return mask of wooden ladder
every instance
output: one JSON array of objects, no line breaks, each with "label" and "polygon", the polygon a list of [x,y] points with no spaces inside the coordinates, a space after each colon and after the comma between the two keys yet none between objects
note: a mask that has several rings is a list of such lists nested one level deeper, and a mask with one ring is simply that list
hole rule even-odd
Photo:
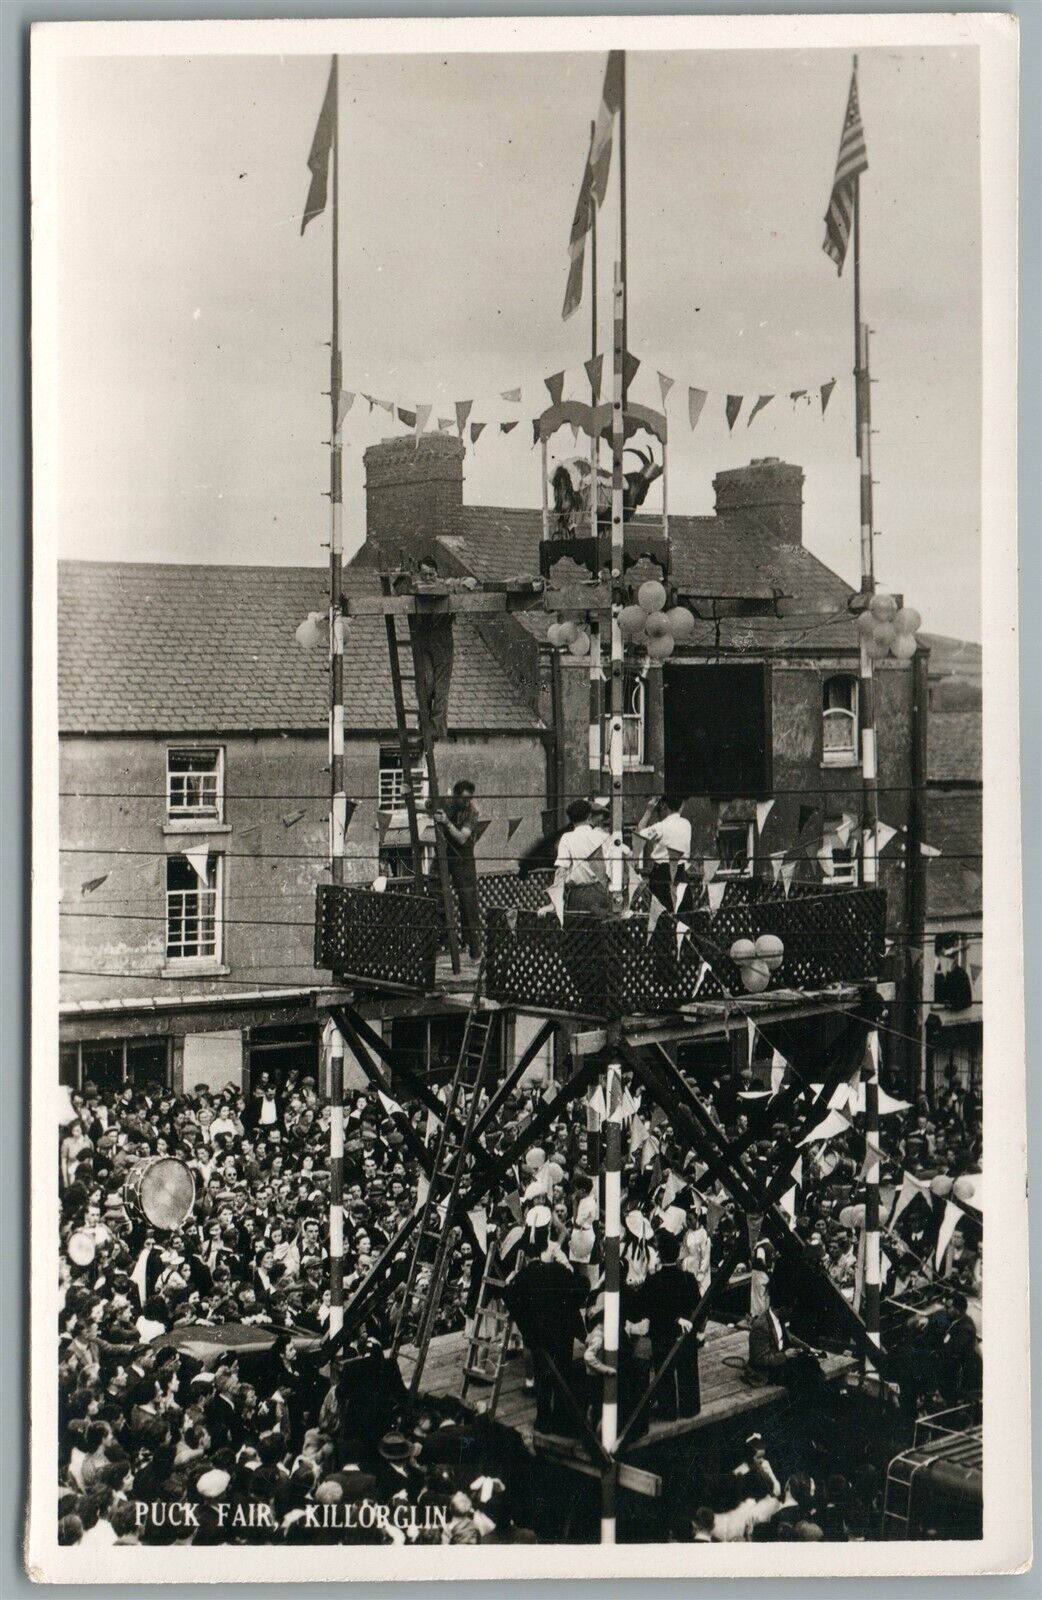
[{"label": "wooden ladder", "polygon": [[513,1323],[511,1315],[504,1305],[502,1297],[507,1282],[502,1275],[498,1240],[491,1235],[486,1254],[472,1329],[468,1337],[462,1372],[460,1400],[468,1400],[471,1388],[477,1385],[482,1386],[487,1396],[484,1409],[489,1417],[494,1417],[498,1403],[504,1367],[508,1358],[510,1338]]},{"label": "wooden ladder", "polygon": [[[407,632],[404,638],[399,634],[397,613],[387,612],[384,616],[401,767],[416,885],[419,890],[424,886],[423,857],[419,815],[413,781],[414,762],[417,754],[422,752],[427,773],[428,799],[432,813],[440,808],[433,740],[427,706],[420,691],[420,675],[417,657],[415,620],[412,614],[406,615]],[[435,858],[449,953],[453,972],[460,973],[460,947],[445,837],[441,827],[435,826]],[[391,577],[384,573],[381,577],[382,593],[389,598],[394,592]],[[416,709],[406,707],[405,683],[412,683]]]},{"label": "wooden ladder", "polygon": [[483,971],[480,967],[473,1002],[467,1014],[463,1038],[436,1142],[428,1190],[424,1200],[403,1297],[396,1322],[393,1353],[409,1347],[415,1350],[415,1363],[408,1383],[413,1394],[418,1391],[450,1264],[452,1239],[456,1223],[456,1204],[468,1165],[469,1149],[485,1077],[494,1054],[493,1042],[500,1037],[497,1011],[483,1011],[479,1000]]}]

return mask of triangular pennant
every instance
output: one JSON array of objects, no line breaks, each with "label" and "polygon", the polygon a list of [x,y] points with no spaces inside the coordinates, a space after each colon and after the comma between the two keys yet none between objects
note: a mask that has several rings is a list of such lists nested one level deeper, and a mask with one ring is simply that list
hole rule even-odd
[{"label": "triangular pennant", "polygon": [[341,427],[344,419],[350,410],[356,397],[355,393],[341,389],[338,396],[337,417],[337,429]]},{"label": "triangular pennant", "polygon": [[368,403],[370,414],[372,413],[375,403],[374,397],[367,394],[363,394],[363,399]]},{"label": "triangular pennant", "polygon": [[849,1120],[838,1111],[832,1109],[822,1121],[808,1131],[798,1142],[800,1146],[813,1143],[825,1142],[835,1137],[839,1134],[847,1132],[850,1126]]},{"label": "triangular pennant", "polygon": [[757,1031],[752,1018],[747,1016],[746,1019],[747,1043],[747,1062],[749,1066],[752,1066],[755,1054],[755,1043]]},{"label": "triangular pennant", "polygon": [[756,804],[756,824],[758,833],[762,833],[766,821],[774,805],[774,800],[763,801]]},{"label": "triangular pennant", "polygon": [[591,390],[595,403],[600,399],[603,364],[603,355],[596,355],[583,363],[591,386]]},{"label": "triangular pennant", "polygon": [[661,916],[666,908],[656,896],[652,895],[650,901],[647,928],[647,938],[649,942]]},{"label": "triangular pennant", "polygon": [[696,979],[692,992],[692,999],[696,997],[705,978],[710,969],[708,961],[702,959],[699,966],[699,970]]},{"label": "triangular pennant", "polygon": [[695,387],[688,387],[688,404],[690,428],[693,432],[696,427],[708,396],[708,391]]},{"label": "triangular pennant", "polygon": [[511,933],[515,933],[517,928],[518,914],[518,907],[510,907],[505,909],[504,916],[505,921]]},{"label": "triangular pennant", "polygon": [[486,818],[480,819],[472,826],[472,843],[478,842],[491,825],[492,818]]},{"label": "triangular pennant", "polygon": [[798,833],[802,835],[811,819],[818,814],[818,808],[802,803],[799,809],[798,828]]},{"label": "triangular pennant", "polygon": [[633,902],[642,887],[643,879],[630,860],[627,864],[626,889],[626,907],[628,911],[632,908]]},{"label": "triangular pennant", "polygon": [[517,420],[511,420],[513,421],[501,422],[500,425],[500,432],[503,434],[508,434],[519,425]]},{"label": "triangular pennant", "polygon": [[796,402],[807,395],[807,390],[803,389],[800,389],[790,392],[789,397],[792,401],[795,407]]},{"label": "triangular pennant", "polygon": [[507,842],[509,842],[522,824],[523,818],[507,818]]},{"label": "triangular pennant", "polygon": [[423,433],[432,410],[431,404],[422,404],[417,406],[415,431],[418,438]]},{"label": "triangular pennant", "polygon": [[564,926],[564,908],[565,888],[563,884],[556,884],[547,889],[548,897],[560,924]]},{"label": "triangular pennant", "polygon": [[910,1110],[910,1103],[890,1096],[879,1086],[878,1093],[878,1114],[882,1116]]},{"label": "triangular pennant", "polygon": [[473,405],[473,400],[455,401],[455,408],[456,424],[459,435],[461,439]]},{"label": "triangular pennant", "polygon": [[726,398],[725,411],[729,431],[732,431],[741,409],[745,396],[728,394]]},{"label": "triangular pennant", "polygon": [[821,386],[820,396],[821,400],[821,408],[822,416],[824,416],[833,390],[835,386],[835,380],[831,380]]},{"label": "triangular pennant", "polygon": [[81,894],[85,894],[92,893],[106,881],[110,874],[106,873],[98,877],[86,881],[81,884]]},{"label": "triangular pennant", "polygon": [[533,437],[533,448],[539,443],[541,434],[541,423],[539,418],[532,419]]},{"label": "triangular pennant", "polygon": [[395,408],[394,402],[390,400],[382,400],[377,398],[373,401],[375,405],[386,412],[393,419]]},{"label": "triangular pennant", "polygon": [[724,896],[726,886],[725,882],[711,882],[705,887],[711,911],[715,912],[719,910]]},{"label": "triangular pennant", "polygon": [[715,878],[720,865],[719,858],[703,858],[703,881],[707,886]]},{"label": "triangular pennant", "polygon": [[922,1180],[907,1172],[903,1172],[901,1186],[895,1198],[887,1225],[891,1229],[895,1227],[898,1220],[909,1204],[918,1197],[929,1193],[930,1185],[929,1180]]},{"label": "triangular pennant", "polygon": [[550,395],[551,401],[554,406],[559,405],[562,399],[565,374],[562,370],[543,380]]},{"label": "triangular pennant", "polygon": [[688,885],[687,880],[684,879],[674,885],[673,898],[673,905],[674,911],[678,911],[687,891]]},{"label": "triangular pennant", "polygon": [[791,1171],[792,1179],[796,1185],[802,1188],[804,1180],[803,1157],[801,1153]]},{"label": "triangular pennant", "polygon": [[452,430],[454,424],[452,418],[437,418],[437,427],[439,432],[448,432]]},{"label": "triangular pennant", "polygon": [[403,1114],[403,1107],[389,1096],[382,1091],[378,1090],[377,1096],[387,1115],[391,1117],[397,1114]]},{"label": "triangular pennant", "polygon": [[423,1173],[418,1173],[416,1183],[416,1192],[414,1208],[414,1212],[418,1212],[422,1210],[425,1205],[430,1186],[429,1181]]},{"label": "triangular pennant", "polygon": [[922,856],[930,858],[940,857],[942,853],[941,849],[930,845],[924,842],[920,842],[920,851]]},{"label": "triangular pennant", "polygon": [[772,868],[772,878],[775,883],[778,881],[782,873],[785,855],[784,851],[772,853],[770,857]]},{"label": "triangular pennant", "polygon": [[678,919],[675,929],[676,946],[678,960],[684,940],[690,932],[688,925]]},{"label": "triangular pennant", "polygon": [[794,1224],[796,1215],[796,1188],[794,1185],[781,1196],[778,1203],[779,1207],[789,1218],[790,1224]]},{"label": "triangular pennant", "polygon": [[391,822],[393,813],[386,810],[378,810],[377,815],[379,839],[382,844]]},{"label": "triangular pennant", "polygon": [[756,415],[770,403],[774,397],[773,393],[760,395],[749,413],[747,420],[747,427],[750,426]]},{"label": "triangular pennant", "polygon": [[943,1260],[956,1228],[964,1219],[962,1208],[949,1199],[946,1203],[938,1234],[935,1253],[935,1269],[941,1270]]},{"label": "triangular pennant", "polygon": [[982,973],[982,965],[970,962],[969,969],[971,979],[971,983],[976,984],[979,980]]},{"label": "triangular pennant", "polygon": [[785,896],[788,898],[798,862],[792,861],[790,862],[783,862],[781,868],[781,875],[783,883]]},{"label": "triangular pennant", "polygon": [[185,857],[192,867],[199,881],[205,888],[208,884],[208,872],[209,848],[205,847],[185,852]]},{"label": "triangular pennant", "polygon": [[486,425],[483,421],[470,424],[470,434],[471,442],[475,445]]},{"label": "triangular pennant", "polygon": [[675,380],[659,371],[657,375],[659,381],[661,400],[663,411],[665,411],[669,393],[674,385]]},{"label": "triangular pennant", "polygon": [[521,387],[516,388],[501,392],[501,398],[505,401],[512,403],[520,403],[521,399]]},{"label": "triangular pennant", "polygon": [[414,430],[417,422],[417,412],[399,406],[397,409],[398,420],[405,426]]},{"label": "triangular pennant", "polygon": [[626,350],[623,360],[623,382],[627,391],[635,377],[641,363],[639,359]]},{"label": "triangular pennant", "polygon": [[781,1088],[787,1066],[786,1058],[778,1050],[773,1049],[770,1073],[771,1090],[772,1095],[777,1094]]},{"label": "triangular pennant", "polygon": [[579,434],[580,430],[577,423],[571,422],[573,423],[569,424],[573,439],[573,447],[578,445]]},{"label": "triangular pennant", "polygon": [[876,824],[877,846],[877,853],[881,854],[888,844],[896,835],[899,830],[881,820]]},{"label": "triangular pennant", "polygon": [[486,1255],[488,1250],[488,1221],[486,1208],[479,1206],[468,1211],[467,1216],[472,1225],[481,1255]]}]

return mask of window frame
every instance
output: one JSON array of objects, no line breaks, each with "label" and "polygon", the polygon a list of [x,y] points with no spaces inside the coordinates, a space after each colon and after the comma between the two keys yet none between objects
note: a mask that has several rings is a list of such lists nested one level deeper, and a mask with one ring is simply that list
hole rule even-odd
[{"label": "window frame", "polygon": [[[171,889],[169,885],[170,862],[179,859],[187,863],[190,871],[195,872],[184,851],[170,852],[166,858],[167,884],[164,897],[166,938],[165,945],[165,962],[167,967],[192,971],[221,968],[223,960],[223,929],[224,857],[220,851],[208,850],[208,863],[214,863],[214,882],[204,890],[197,887],[194,891]],[[198,897],[203,894],[213,894],[213,951],[191,954],[171,952],[171,895],[187,896],[193,893]],[[184,899],[181,914],[182,929],[189,919]],[[199,923],[204,920],[202,912],[197,909],[194,920]],[[197,937],[196,944],[201,942]]]},{"label": "window frame", "polygon": [[[404,795],[404,770],[398,745],[380,743],[378,748],[377,785],[378,806],[380,810],[390,811],[392,818],[404,818],[408,815]],[[414,795],[420,807],[429,796],[429,776],[423,758],[412,769]],[[395,779],[395,799],[385,799],[384,787],[385,777]],[[384,759],[393,756],[393,765]]]},{"label": "window frame", "polygon": [[832,874],[824,879],[826,886],[845,888],[859,887],[861,879],[861,858],[858,846],[859,838],[857,828],[852,828],[846,845],[838,845],[837,829],[841,824],[839,819],[828,819],[825,824],[824,835],[825,840],[833,839],[842,852],[849,854],[849,861],[837,865],[835,847],[831,850]]},{"label": "window frame", "polygon": [[[715,846],[719,863],[715,875],[717,879],[736,880],[754,876],[756,838],[754,821],[736,820],[719,824],[716,829]],[[738,869],[726,866],[720,847],[720,836],[726,831],[737,833],[739,829],[745,829],[745,843],[746,863],[744,868]]]},{"label": "window frame", "polygon": [[[637,770],[645,767],[647,698],[646,685],[646,673],[640,667],[624,667],[623,704],[627,705],[631,692],[636,691],[639,708],[634,712],[623,711],[623,749],[622,764],[623,770]],[[602,751],[606,753],[610,750],[611,726],[611,714],[606,710],[602,723]],[[636,748],[634,752],[627,752],[627,729],[635,726],[637,731]]]},{"label": "window frame", "polygon": [[[831,672],[822,681],[821,694],[822,750],[822,765],[833,767],[847,767],[858,766],[860,759],[860,720],[859,683],[856,675],[846,672]],[[849,725],[851,740],[849,746],[829,748],[826,741],[826,728],[834,723],[838,725],[841,718]],[[849,688],[850,707],[826,705],[826,699],[830,684],[843,683]]]},{"label": "window frame", "polygon": [[[218,745],[178,745],[166,747],[166,815],[168,823],[177,824],[203,822],[213,825],[223,825],[225,812],[225,748]],[[192,777],[192,773],[178,774],[171,771],[171,757],[190,758],[194,756],[200,758],[213,756],[214,796],[212,805],[182,806],[174,808],[172,786],[175,779]],[[197,776],[204,778],[210,774],[202,770]]]},{"label": "window frame", "polygon": [[120,1089],[137,1086],[128,1074],[128,1052],[135,1048],[149,1045],[162,1047],[165,1057],[163,1087],[167,1090],[172,1090],[173,1053],[171,1036],[142,1035],[111,1039],[105,1038],[78,1040],[61,1048],[76,1051],[76,1077],[75,1092],[81,1092],[84,1084],[91,1075],[84,1070],[84,1051],[94,1049],[120,1050],[121,1058]]}]

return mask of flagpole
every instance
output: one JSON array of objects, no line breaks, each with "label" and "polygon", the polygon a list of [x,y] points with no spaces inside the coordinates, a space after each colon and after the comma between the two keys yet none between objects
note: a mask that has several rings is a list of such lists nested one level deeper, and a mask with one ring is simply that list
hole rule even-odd
[{"label": "flagpole", "polygon": [[[874,564],[868,330],[862,321],[860,177],[855,175],[852,211],[855,345],[855,406],[860,479],[860,515],[861,593],[864,604],[869,604],[875,591]],[[865,1130],[866,1136],[863,1318],[869,1339],[878,1348],[880,1341],[881,1275],[879,1124],[879,1038],[874,1028],[868,1034],[865,1058]],[[863,883],[872,889],[878,884],[878,792],[873,663],[869,636],[859,631],[859,718],[861,727]],[[856,90],[858,59],[853,57],[853,82]]]},{"label": "flagpole", "polygon": [[[344,631],[342,571],[343,543],[342,508],[342,448],[340,402],[342,382],[339,295],[339,97],[338,58],[334,54],[331,69],[332,123],[331,154],[332,207],[331,212],[330,482],[330,772],[331,776],[330,865],[333,884],[345,883],[347,801],[345,785],[344,735]],[[344,1250],[343,1210],[344,1146],[343,1103],[344,1077],[344,1037],[333,1022],[330,1046],[330,1112],[329,1280],[330,1286],[329,1335],[336,1335],[343,1326]]]},{"label": "flagpole", "polygon": [[[600,793],[603,774],[603,673],[601,612],[595,610],[591,613],[589,763],[591,793]],[[598,207],[595,186],[590,183],[591,229],[591,367],[590,371],[591,413],[595,413],[599,399],[598,387],[595,381],[598,338],[597,312],[598,298],[598,280],[597,225]],[[590,445],[590,536],[596,541],[599,534],[599,472],[600,440],[594,417],[591,424]],[[590,121],[590,168],[592,168],[596,122]]]}]

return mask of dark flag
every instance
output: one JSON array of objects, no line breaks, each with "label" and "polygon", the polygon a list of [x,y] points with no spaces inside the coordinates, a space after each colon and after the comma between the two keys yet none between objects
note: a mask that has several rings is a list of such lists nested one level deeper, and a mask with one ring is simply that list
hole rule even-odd
[{"label": "dark flag", "polygon": [[337,57],[334,55],[326,91],[308,159],[311,178],[301,225],[301,235],[310,221],[324,212],[327,200],[329,165],[337,124]]},{"label": "dark flag", "polygon": [[852,76],[847,108],[830,199],[826,217],[826,232],[823,248],[841,274],[851,231],[855,188],[860,173],[868,169],[867,154],[860,114],[856,72]]},{"label": "dark flag", "polygon": [[601,100],[597,113],[590,149],[583,175],[569,240],[570,265],[562,314],[563,319],[570,317],[581,303],[586,235],[592,230],[596,207],[603,203],[606,191],[612,151],[614,116],[622,105],[623,55],[621,51],[611,51],[608,58]]}]

